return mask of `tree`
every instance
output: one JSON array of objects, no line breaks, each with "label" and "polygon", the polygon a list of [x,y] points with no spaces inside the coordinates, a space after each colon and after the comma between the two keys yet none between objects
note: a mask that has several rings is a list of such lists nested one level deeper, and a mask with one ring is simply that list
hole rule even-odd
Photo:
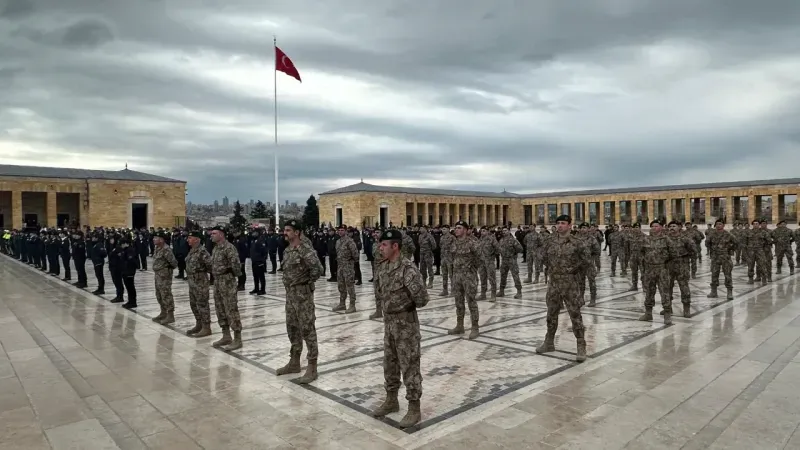
[{"label": "tree", "polygon": [[250,219],[260,219],[268,217],[266,206],[260,199],[255,204],[250,214]]},{"label": "tree", "polygon": [[245,229],[247,224],[247,220],[242,214],[242,207],[238,199],[234,204],[234,214],[230,221],[231,228],[235,231],[237,230],[243,232]]},{"label": "tree", "polygon": [[312,228],[316,229],[319,228],[319,210],[316,199],[313,194],[308,198],[302,217],[302,221],[304,226],[308,228]]}]

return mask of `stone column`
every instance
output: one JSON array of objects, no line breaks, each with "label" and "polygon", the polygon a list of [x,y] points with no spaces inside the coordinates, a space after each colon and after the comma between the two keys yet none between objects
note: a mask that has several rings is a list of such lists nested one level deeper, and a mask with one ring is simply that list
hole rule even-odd
[{"label": "stone column", "polygon": [[46,221],[47,227],[57,227],[57,196],[56,192],[52,191],[48,191],[46,194],[46,212],[47,217]]},{"label": "stone column", "polygon": [[79,211],[79,215],[78,220],[81,227],[89,225],[89,211],[85,205],[86,199],[87,194],[83,193],[79,193],[79,205],[78,207]]},{"label": "stone column", "polygon": [[774,192],[771,196],[772,216],[771,224],[777,224],[780,219],[781,213],[779,198],[779,194]]},{"label": "stone column", "polygon": [[748,196],[747,195],[748,203],[748,222],[752,222],[754,220],[760,219],[760,218],[756,216],[756,196],[752,195]]},{"label": "stone column", "polygon": [[684,222],[689,221],[691,221],[691,214],[692,202],[690,197],[686,197],[684,209],[684,213],[685,217]]},{"label": "stone column", "polygon": [[714,199],[713,197],[706,197],[705,200],[705,222],[708,223],[712,222],[717,218],[712,218],[712,203]]},{"label": "stone column", "polygon": [[8,228],[16,228],[21,227],[23,222],[22,201],[22,192],[17,190],[13,190],[11,194],[11,212],[12,210],[11,219],[11,226]]},{"label": "stone column", "polygon": [[[665,208],[665,212],[664,213],[665,217],[665,221],[668,223],[672,220],[672,200],[668,198],[664,201]],[[667,225],[665,224],[667,223],[663,224],[661,225]]]},{"label": "stone column", "polygon": [[405,225],[409,226],[413,226],[417,223],[418,219],[418,204],[415,199],[413,203],[412,210],[412,218],[411,223]]},{"label": "stone column", "polygon": [[426,202],[424,203],[423,204],[423,213],[422,211],[423,216],[422,225],[430,225],[429,220],[430,211],[429,204],[430,203]]},{"label": "stone column", "polygon": [[729,196],[725,198],[725,205],[724,210],[722,213],[722,217],[726,224],[732,226],[734,221],[734,210],[733,197]]},{"label": "stone column", "polygon": [[618,225],[621,221],[621,206],[622,202],[620,201],[613,201],[612,203],[614,206],[614,223]]}]

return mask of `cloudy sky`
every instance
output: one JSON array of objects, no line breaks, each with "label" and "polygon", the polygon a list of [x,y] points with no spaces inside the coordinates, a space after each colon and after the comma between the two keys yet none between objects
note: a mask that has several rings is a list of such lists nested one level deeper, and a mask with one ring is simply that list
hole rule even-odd
[{"label": "cloudy sky", "polygon": [[302,84],[282,74],[278,78],[281,200],[304,201],[308,195],[358,182],[396,185],[523,192],[789,177],[799,176],[800,145],[800,0],[440,0],[428,2],[393,0],[0,0],[0,153],[3,163],[113,169],[125,167],[189,181],[189,200],[206,203],[220,197],[273,200],[273,34],[301,72]]}]

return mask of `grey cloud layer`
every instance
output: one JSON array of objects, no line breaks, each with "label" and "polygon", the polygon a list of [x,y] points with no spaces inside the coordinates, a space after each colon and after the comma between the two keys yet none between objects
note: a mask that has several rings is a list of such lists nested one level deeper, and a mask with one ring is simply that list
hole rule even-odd
[{"label": "grey cloud layer", "polygon": [[[387,91],[427,98],[430,106],[461,112],[453,125],[408,117],[403,121],[352,113],[345,103],[339,111],[282,101],[280,123],[308,125],[312,133],[281,146],[281,197],[302,202],[309,194],[335,187],[336,180],[379,182],[383,179],[446,180],[440,187],[493,190],[530,191],[672,183],[694,173],[704,173],[704,181],[725,180],[745,172],[754,179],[791,176],[800,161],[797,99],[800,91],[796,78],[766,74],[784,97],[764,114],[740,122],[719,123],[701,132],[662,132],[670,122],[681,123],[681,114],[658,116],[658,95],[680,80],[785,59],[800,54],[800,2],[778,0],[762,3],[740,0],[692,1],[623,0],[609,1],[439,1],[410,6],[401,1],[370,2],[363,0],[317,2],[240,0],[103,2],[95,0],[7,0],[0,14],[0,142],[23,142],[39,150],[28,156],[31,164],[50,159],[53,149],[95,161],[129,161],[137,168],[189,180],[190,199],[204,202],[221,196],[272,199],[271,102],[210,81],[182,67],[183,60],[211,55],[271,61],[270,36],[275,33],[302,73],[323,72],[380,83]],[[642,55],[640,47],[662,42],[690,42],[706,51],[707,59],[700,67],[661,73]],[[618,92],[569,92],[567,99],[556,97],[581,75],[580,65],[607,70]],[[455,168],[460,165],[496,165],[518,169],[515,177],[478,182]],[[340,136],[349,134],[394,140],[373,154],[355,153]],[[608,125],[608,117],[622,116],[614,107],[635,98],[648,114]],[[554,128],[542,131],[514,119],[524,113],[554,122]],[[132,56],[142,51],[167,56],[163,64],[147,63]],[[698,98],[677,98],[690,115]],[[496,102],[491,94],[513,99],[513,106]],[[409,153],[405,148],[422,144],[431,150]],[[213,117],[231,119],[220,125]],[[717,87],[709,81],[708,95]]]}]

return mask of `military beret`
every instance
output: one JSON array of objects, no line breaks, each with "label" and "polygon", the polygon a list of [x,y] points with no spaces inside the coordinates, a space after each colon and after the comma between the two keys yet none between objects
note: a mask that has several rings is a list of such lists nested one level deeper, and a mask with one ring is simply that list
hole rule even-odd
[{"label": "military beret", "polygon": [[677,225],[679,226],[683,225],[680,222],[673,220],[667,224],[668,227],[673,225]]},{"label": "military beret", "polygon": [[469,225],[464,221],[458,220],[454,225],[454,227],[461,226],[465,228],[469,228]]},{"label": "military beret", "polygon": [[558,222],[559,222],[563,221],[571,224],[572,222],[572,220],[570,216],[569,215],[565,215],[561,214],[563,215],[558,216],[555,221]]},{"label": "military beret", "polygon": [[204,235],[202,231],[197,230],[193,230],[188,233],[188,236],[200,239],[202,239]]},{"label": "military beret", "polygon": [[579,226],[579,228],[583,229],[584,228],[588,228],[590,225],[586,222],[582,222]]},{"label": "military beret", "polygon": [[395,230],[388,230],[383,232],[379,238],[379,241],[389,240],[396,241],[402,241],[402,234],[399,232]]},{"label": "military beret", "polygon": [[764,224],[768,223],[767,219],[766,218],[762,218],[760,221],[760,223]]},{"label": "military beret", "polygon": [[633,228],[641,228],[641,227],[640,223],[637,222],[633,224]]},{"label": "military beret", "polygon": [[168,233],[163,231],[159,231],[154,234],[154,237],[157,237],[163,239],[168,239],[166,238],[170,235]]},{"label": "military beret", "polygon": [[297,231],[302,229],[302,227],[299,221],[293,219],[288,221],[284,225],[290,227],[294,230]]},{"label": "military beret", "polygon": [[342,224],[335,228],[338,230],[347,230],[348,227],[344,224]]},{"label": "military beret", "polygon": [[721,219],[717,219],[714,223],[715,226],[718,223],[723,223],[724,226],[724,221],[720,218]]},{"label": "military beret", "polygon": [[692,222],[691,221],[687,221],[686,220],[685,225],[692,225]]},{"label": "military beret", "polygon": [[652,227],[656,224],[661,225],[660,221],[656,220],[654,220],[650,222],[649,226]]},{"label": "military beret", "polygon": [[785,220],[781,220],[776,224],[778,225],[785,224],[786,222]]}]

